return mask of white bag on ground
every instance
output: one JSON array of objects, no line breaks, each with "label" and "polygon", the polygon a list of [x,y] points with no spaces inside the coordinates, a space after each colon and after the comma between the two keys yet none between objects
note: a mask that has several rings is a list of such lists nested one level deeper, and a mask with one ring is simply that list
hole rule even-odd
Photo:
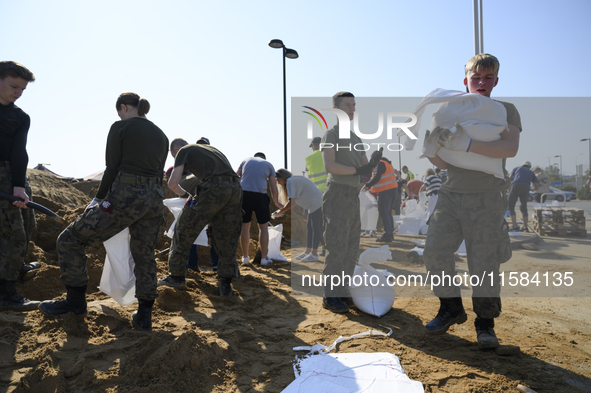
[{"label": "white bag on ground", "polygon": [[[179,215],[181,211],[184,207],[186,202],[186,198],[169,198],[163,200],[163,204],[170,210],[173,215],[175,219],[171,225],[169,229],[165,234],[170,238],[172,238],[174,233],[174,229]],[[209,247],[208,240],[206,232],[207,226],[201,231],[194,243],[197,245]]]},{"label": "white bag on ground", "polygon": [[374,262],[384,262],[392,258],[388,245],[384,245],[380,248],[372,248],[365,251],[359,256],[359,264],[355,266],[355,269],[350,288],[351,295],[356,306],[360,310],[371,315],[380,317],[387,313],[392,307],[394,302],[395,296],[394,288],[391,278],[389,284],[386,278],[394,275],[386,270],[378,270],[370,265]]},{"label": "white bag on ground", "polygon": [[268,258],[277,261],[288,261],[288,259],[281,253],[280,249],[282,237],[283,224],[280,224],[276,226],[269,226],[268,229],[269,234],[268,253]]},{"label": "white bag on ground", "polygon": [[424,393],[422,383],[410,379],[405,373],[398,358],[390,353],[336,353],[332,354],[310,356],[300,360],[296,366],[296,379],[284,389],[282,393],[356,393],[360,392],[369,393],[382,393],[386,392],[407,393]]},{"label": "white bag on ground", "polygon": [[422,218],[410,217],[406,217],[408,218],[403,218],[403,221],[398,230],[396,235],[419,235],[422,228],[426,226],[426,221]]},{"label": "white bag on ground", "polygon": [[295,351],[303,350],[311,351],[302,358],[297,356],[293,366],[296,379],[281,393],[318,393],[337,392],[356,393],[360,392],[371,393],[393,392],[402,393],[424,393],[422,384],[417,381],[410,380],[403,370],[397,357],[390,353],[353,353],[329,354],[340,343],[346,341],[371,335],[388,337],[393,333],[390,327],[388,334],[374,329],[347,337],[340,336],[328,347],[318,343],[313,346],[307,346],[293,347]]},{"label": "white bag on ground", "polygon": [[361,191],[359,194],[360,206],[361,230],[366,231],[375,231],[377,228],[377,224],[379,215],[378,208],[378,203],[376,198],[368,191]]},{"label": "white bag on ground", "polygon": [[420,203],[414,199],[410,199],[405,202],[404,212],[403,217],[411,217],[426,218],[426,213],[427,209],[426,207],[426,203]]},{"label": "white bag on ground", "polygon": [[122,306],[130,305],[136,302],[135,289],[134,261],[130,249],[130,236],[128,227],[103,243],[107,253],[101,278],[99,289],[104,293],[110,296]]}]

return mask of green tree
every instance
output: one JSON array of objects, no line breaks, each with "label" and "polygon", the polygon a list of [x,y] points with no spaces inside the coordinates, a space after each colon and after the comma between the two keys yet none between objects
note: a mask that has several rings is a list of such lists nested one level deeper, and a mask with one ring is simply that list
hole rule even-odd
[{"label": "green tree", "polygon": [[582,200],[591,200],[591,195],[590,186],[586,184],[584,184],[584,186],[576,193],[577,199]]}]

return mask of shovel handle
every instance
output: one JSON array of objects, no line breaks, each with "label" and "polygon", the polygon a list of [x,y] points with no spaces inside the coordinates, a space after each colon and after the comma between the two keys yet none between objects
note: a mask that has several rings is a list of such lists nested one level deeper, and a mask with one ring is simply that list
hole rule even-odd
[{"label": "shovel handle", "polygon": [[[56,221],[62,224],[66,224],[65,220],[64,220],[55,213],[49,209],[41,205],[31,201],[27,202],[27,206],[43,213],[52,218]],[[23,199],[0,191],[0,198],[8,200],[13,202],[16,201],[23,201]]]}]

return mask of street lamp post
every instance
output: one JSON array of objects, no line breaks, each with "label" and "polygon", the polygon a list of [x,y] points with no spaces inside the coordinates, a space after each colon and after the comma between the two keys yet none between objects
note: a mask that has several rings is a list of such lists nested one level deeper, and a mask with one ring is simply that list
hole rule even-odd
[{"label": "street lamp post", "polygon": [[[579,168],[578,159],[578,157],[584,154],[585,153],[581,153],[575,157],[576,171],[575,170],[576,176],[575,178],[577,191],[580,187],[580,183],[582,178],[582,165],[581,163],[581,168]],[[581,169],[581,171],[578,170]]]},{"label": "street lamp post", "polygon": [[286,97],[286,73],[285,58],[296,59],[299,57],[298,52],[292,49],[286,48],[282,41],[278,39],[272,39],[268,45],[273,48],[279,49],[281,47],[283,55],[283,92],[284,126],[284,166],[286,170],[288,168],[287,151],[287,120]]},{"label": "street lamp post", "polygon": [[557,155],[553,157],[560,157],[560,180],[561,186],[563,186],[563,182],[562,165],[562,157],[561,155]]},{"label": "street lamp post", "polygon": [[584,139],[579,140],[582,141],[588,141],[589,143],[589,174],[591,178],[591,138],[586,138]]}]

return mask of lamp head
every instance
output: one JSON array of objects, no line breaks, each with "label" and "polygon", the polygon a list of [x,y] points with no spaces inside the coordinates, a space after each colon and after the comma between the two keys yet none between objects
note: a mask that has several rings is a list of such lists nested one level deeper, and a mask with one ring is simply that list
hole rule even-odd
[{"label": "lamp head", "polygon": [[284,46],[283,42],[281,40],[277,39],[272,39],[269,43],[268,45],[273,48],[283,48]]}]

